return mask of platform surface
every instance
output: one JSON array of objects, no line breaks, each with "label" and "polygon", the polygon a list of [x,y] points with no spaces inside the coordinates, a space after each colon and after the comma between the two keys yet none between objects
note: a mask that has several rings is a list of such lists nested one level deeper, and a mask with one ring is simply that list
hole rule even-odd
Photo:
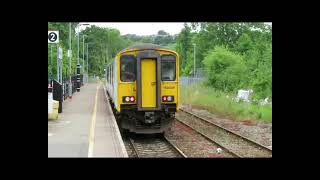
[{"label": "platform surface", "polygon": [[128,157],[127,153],[123,144],[122,139],[110,107],[108,102],[106,99],[103,84],[98,82],[99,83],[90,83],[81,87],[80,92],[76,92],[71,99],[69,99],[63,102],[63,113],[60,113],[57,120],[48,120],[48,157]]}]

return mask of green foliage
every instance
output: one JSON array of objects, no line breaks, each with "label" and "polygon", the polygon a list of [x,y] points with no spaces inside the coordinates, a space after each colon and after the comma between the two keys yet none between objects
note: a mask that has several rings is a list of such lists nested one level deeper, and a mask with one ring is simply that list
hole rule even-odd
[{"label": "green foliage", "polygon": [[206,66],[207,71],[208,75],[208,83],[213,87],[219,90],[222,90],[228,92],[236,90],[244,85],[244,79],[246,79],[246,75],[247,69],[243,61],[243,57],[230,51],[226,48],[221,46],[216,46],[205,58],[203,62]]},{"label": "green foliage", "polygon": [[252,45],[253,43],[249,35],[245,33],[243,33],[239,38],[237,42],[236,41],[236,45],[235,50],[242,54],[246,52],[251,49],[252,49]]},{"label": "green foliage", "polygon": [[193,75],[194,68],[194,64],[193,53],[192,51],[187,51],[186,54],[185,63],[183,68],[181,68],[181,75],[185,75],[189,76]]},{"label": "green foliage", "polygon": [[[69,23],[50,22],[49,22],[48,23],[48,30],[58,30],[59,32],[60,40],[59,45],[64,47],[68,48],[69,44]],[[73,36],[75,33],[75,29],[78,25],[80,23],[76,23],[75,22],[71,23],[71,32]],[[72,41],[74,41],[73,39]]]},{"label": "green foliage", "polygon": [[231,96],[234,96],[234,94],[228,94],[224,92],[217,90],[214,88],[202,85],[192,85],[190,86],[185,86],[180,89],[180,100],[182,104],[192,104],[206,109],[216,114],[233,119],[238,120],[254,120],[266,122],[272,122],[272,105],[263,105],[263,106],[256,104],[238,103],[232,100]]},{"label": "green foliage", "polygon": [[180,66],[182,74],[185,74],[183,73],[187,71],[186,70],[182,70],[187,66],[187,62],[191,61],[190,60],[190,54],[188,57],[188,55],[192,48],[192,44],[191,39],[192,41],[191,32],[191,28],[186,24],[184,24],[184,27],[179,34],[177,38],[177,44],[176,49],[180,56]]},{"label": "green foliage", "polygon": [[138,43],[151,43],[160,45],[167,46],[170,44],[174,44],[175,42],[175,36],[171,35],[163,30],[159,30],[157,35],[153,35],[141,36],[133,34],[128,34],[121,36],[124,38],[133,42]]},{"label": "green foliage", "polygon": [[[67,71],[69,74],[69,68],[68,70],[69,62],[67,56],[67,50],[69,47],[69,23],[64,23],[48,22],[48,30],[58,30],[59,32],[60,39],[58,44],[48,44],[48,78],[52,78],[56,79],[57,77],[57,50],[60,46],[63,50],[63,76],[67,76]],[[71,49],[73,49],[72,54],[72,66],[71,64],[72,70],[72,75],[76,74],[76,52],[78,51],[73,50],[77,48],[75,33],[75,27],[79,24],[77,23],[71,23],[71,32],[73,36],[71,37],[72,39]],[[51,52],[51,48],[52,50],[52,55]]]},{"label": "green foliage", "polygon": [[[72,23],[72,43],[71,47],[72,51],[72,57],[71,74],[74,75],[76,74],[76,69],[78,53],[78,35],[79,37],[79,58],[80,64],[83,64],[83,56],[85,61],[82,71],[87,69],[87,65],[86,60],[87,58],[86,43],[88,43],[88,49],[89,75],[95,75],[102,76],[104,73],[104,65],[109,62],[115,57],[116,53],[127,46],[133,42],[120,36],[120,32],[116,29],[102,28],[95,26],[91,26],[82,31],[78,34],[75,33],[75,29],[78,23]],[[69,23],[52,23],[48,22],[48,29],[53,30],[59,30],[60,38],[60,42],[58,45],[63,48],[63,75],[68,76],[69,71],[68,66],[69,66],[67,54],[67,50],[69,49]],[[48,76],[52,75],[53,78],[56,78],[56,69],[57,49],[57,44],[48,44]],[[52,58],[50,51],[50,46],[52,46]],[[83,45],[83,38],[85,34],[84,43]]]},{"label": "green foliage", "polygon": [[[264,98],[272,96],[272,29],[270,25],[263,23],[191,23],[190,28],[186,23],[185,27],[178,36],[176,48],[182,57],[181,68],[181,75],[191,75],[193,66],[193,51],[192,44],[196,43],[196,68],[203,67],[207,69],[208,73],[206,78],[208,79],[208,85],[227,92],[234,91],[241,88],[250,88],[254,90],[254,98]],[[218,46],[220,50],[215,51]]]},{"label": "green foliage", "polygon": [[[178,52],[180,57],[180,75],[185,75],[190,76],[193,74],[194,62],[194,54],[197,68],[204,68],[208,71],[207,78],[207,85],[221,91],[230,92],[234,92],[239,89],[248,88],[253,89],[253,95],[254,99],[259,99],[268,97],[272,97],[272,27],[264,23],[185,23],[183,28],[179,34],[175,35],[171,35],[163,30],[158,31],[157,35],[142,36],[131,34],[121,36],[119,30],[115,29],[91,26],[80,32],[80,52],[79,57],[82,64],[83,50],[82,37],[86,34],[85,43],[89,43],[89,74],[102,76],[104,73],[103,69],[105,64],[110,62],[120,50],[130,45],[137,43],[153,43],[165,46]],[[69,72],[68,67],[67,50],[69,47],[68,36],[69,38],[69,23],[64,23],[48,22],[48,29],[60,31],[60,42],[58,45],[63,48],[64,55],[63,64],[63,72]],[[56,77],[57,44],[48,44],[48,76]],[[77,44],[78,36],[75,32],[75,28],[79,24],[76,22],[72,23],[72,74],[76,75],[77,53],[78,48]],[[50,47],[52,47],[52,57],[50,54]],[[52,58],[52,63],[49,62]]]},{"label": "green foliage", "polygon": [[176,43],[171,43],[166,46],[167,47],[172,50],[175,51],[176,47]]},{"label": "green foliage", "polygon": [[[190,75],[193,67],[192,48],[192,43],[196,43],[196,67],[204,67],[207,71],[207,80],[204,86],[197,87],[191,86],[181,88],[181,101],[186,104],[192,104],[204,107],[213,112],[225,116],[229,116],[236,119],[251,119],[269,122],[272,122],[272,105],[258,105],[257,100],[268,97],[272,99],[272,27],[263,23],[192,23],[191,26],[196,33],[190,32],[188,35],[190,39],[184,37],[186,29],[183,30],[178,36],[176,49],[184,54],[184,61],[181,67],[181,75]],[[242,102],[238,103],[231,100],[231,98],[226,98],[227,94],[234,97],[238,89],[253,89],[252,103],[247,104]],[[187,44],[182,43],[187,41]]]},{"label": "green foliage", "polygon": [[253,88],[254,92],[254,97],[260,98],[271,97],[272,97],[272,46],[268,45],[265,51],[262,53],[260,63],[259,61],[257,68],[253,71],[255,72],[252,76],[250,83]]}]

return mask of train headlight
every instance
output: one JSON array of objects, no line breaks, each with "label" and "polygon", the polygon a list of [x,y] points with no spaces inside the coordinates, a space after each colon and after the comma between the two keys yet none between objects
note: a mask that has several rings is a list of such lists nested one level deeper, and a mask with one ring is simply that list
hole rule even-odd
[{"label": "train headlight", "polygon": [[174,100],[174,96],[162,96],[162,101],[165,102],[173,102]]},{"label": "train headlight", "polygon": [[124,103],[129,103],[132,102],[130,103],[135,102],[135,97],[133,96],[123,96],[122,98]]},{"label": "train headlight", "polygon": [[165,96],[163,96],[163,101],[167,101],[167,97]]}]

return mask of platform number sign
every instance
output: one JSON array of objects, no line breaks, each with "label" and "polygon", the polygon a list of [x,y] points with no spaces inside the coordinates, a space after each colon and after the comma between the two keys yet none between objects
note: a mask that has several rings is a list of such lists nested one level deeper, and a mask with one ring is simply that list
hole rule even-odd
[{"label": "platform number sign", "polygon": [[59,31],[48,31],[48,43],[59,43]]}]

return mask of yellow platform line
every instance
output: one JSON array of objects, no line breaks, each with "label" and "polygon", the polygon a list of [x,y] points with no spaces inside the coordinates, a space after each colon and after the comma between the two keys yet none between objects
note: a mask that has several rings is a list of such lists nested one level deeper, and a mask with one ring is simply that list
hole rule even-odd
[{"label": "yellow platform line", "polygon": [[91,124],[89,136],[89,144],[88,157],[93,157],[94,141],[94,131],[96,122],[96,118],[97,104],[98,94],[98,90],[100,86],[100,82],[97,86],[96,94],[95,99],[93,112],[91,120]]}]

